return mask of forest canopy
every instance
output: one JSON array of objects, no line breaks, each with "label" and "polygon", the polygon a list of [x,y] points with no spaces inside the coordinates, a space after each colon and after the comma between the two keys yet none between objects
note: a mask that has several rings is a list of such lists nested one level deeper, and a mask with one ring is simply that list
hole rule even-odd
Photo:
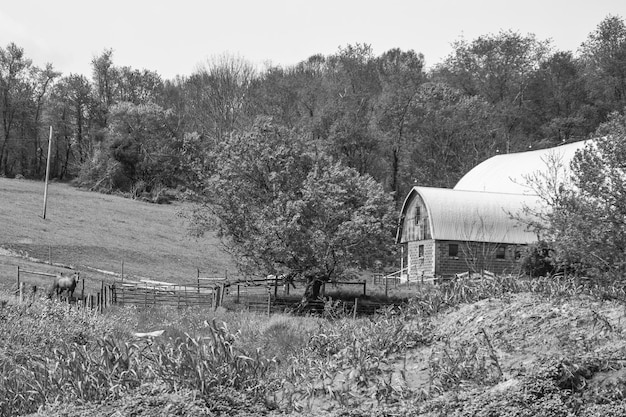
[{"label": "forest canopy", "polygon": [[53,130],[52,177],[104,192],[122,192],[133,196],[150,195],[155,202],[164,189],[192,187],[199,173],[188,164],[190,156],[206,156],[203,169],[209,173],[218,163],[208,156],[227,138],[249,132],[260,117],[272,119],[272,125],[294,130],[312,147],[362,175],[367,174],[394,196],[397,205],[414,184],[449,188],[474,165],[496,154],[545,147],[587,138],[613,113],[623,114],[626,103],[626,25],[620,16],[608,16],[582,41],[578,52],[555,50],[549,41],[508,30],[454,43],[447,58],[427,71],[422,53],[395,48],[376,55],[368,44],[345,45],[329,56],[315,55],[293,66],[272,66],[259,70],[243,58],[229,55],[211,59],[191,74],[165,80],[156,71],[116,66],[113,50],[105,50],[91,61],[92,76],[57,73],[51,63],[42,68],[35,66],[21,47],[12,43],[0,48],[0,176],[42,178],[45,170],[49,127]]}]

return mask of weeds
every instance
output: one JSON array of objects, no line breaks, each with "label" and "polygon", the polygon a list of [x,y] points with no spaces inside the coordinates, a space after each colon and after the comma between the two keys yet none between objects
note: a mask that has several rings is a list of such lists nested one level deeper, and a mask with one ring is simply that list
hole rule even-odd
[{"label": "weeds", "polygon": [[[518,292],[531,292],[549,300],[580,299],[587,296],[615,300],[623,296],[620,286],[602,287],[562,277],[527,280],[514,277],[501,277],[479,281],[460,280],[434,287],[426,287],[403,306],[381,309],[376,316],[354,320],[341,302],[327,302],[323,318],[276,315],[270,318],[243,313],[209,312],[197,309],[145,311],[122,309],[113,312],[113,319],[46,302],[31,305],[6,303],[0,308],[0,370],[5,378],[0,383],[0,414],[9,416],[34,412],[40,405],[64,402],[86,403],[117,401],[144,390],[146,385],[162,387],[168,393],[189,392],[208,403],[219,398],[219,407],[230,407],[231,402],[266,407],[268,403],[285,411],[370,407],[429,407],[442,415],[467,415],[472,410],[481,415],[499,411],[511,416],[526,401],[537,402],[529,408],[537,412],[577,410],[570,402],[572,396],[591,392],[590,377],[599,371],[624,368],[623,351],[618,349],[604,355],[604,359],[570,359],[578,352],[592,352],[602,342],[622,335],[622,324],[603,309],[591,308],[580,324],[593,331],[576,343],[585,330],[571,331],[572,339],[562,339],[571,349],[559,346],[567,356],[554,365],[542,364],[544,371],[524,375],[512,389],[511,399],[490,388],[506,379],[506,368],[497,349],[504,343],[487,325],[468,340],[448,338],[435,324],[440,313],[464,304],[491,298],[510,299]],[[407,354],[421,350],[425,352],[422,366],[427,372],[424,385],[417,389],[408,379]],[[592,388],[600,400],[613,404],[624,399],[623,380]],[[167,330],[163,338],[145,341],[133,340],[129,334],[139,326],[148,329],[159,328]],[[462,401],[462,396],[474,391],[486,393]],[[588,402],[594,413],[605,405]],[[565,319],[567,314],[559,313],[556,317]],[[443,400],[458,398],[443,405]]]}]

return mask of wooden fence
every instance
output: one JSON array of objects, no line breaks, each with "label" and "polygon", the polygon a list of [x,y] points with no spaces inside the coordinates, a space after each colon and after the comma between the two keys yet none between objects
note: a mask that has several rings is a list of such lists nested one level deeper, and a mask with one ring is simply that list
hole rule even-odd
[{"label": "wooden fence", "polygon": [[[133,305],[142,307],[157,306],[167,306],[179,308],[197,306],[216,308],[226,303],[231,307],[268,314],[293,310],[300,301],[300,297],[289,295],[290,283],[279,278],[235,279],[226,275],[222,277],[201,277],[198,271],[195,283],[185,285],[147,279],[133,280],[127,279],[117,280],[112,283],[101,280],[98,291],[90,294],[85,294],[85,279],[82,277],[72,299],[65,300],[82,308],[96,309],[99,313],[115,305]],[[359,302],[358,296],[352,301],[335,302],[332,308],[345,314],[370,314],[383,305]],[[28,295],[38,291],[27,288],[24,278],[29,275],[34,275],[54,278],[57,274],[23,269],[17,267],[17,286],[20,299],[24,300]],[[367,281],[334,281],[323,283],[321,291],[322,295],[339,287],[353,286],[358,288],[358,293],[367,294]],[[309,302],[309,308],[322,312],[326,306],[324,302]]]}]

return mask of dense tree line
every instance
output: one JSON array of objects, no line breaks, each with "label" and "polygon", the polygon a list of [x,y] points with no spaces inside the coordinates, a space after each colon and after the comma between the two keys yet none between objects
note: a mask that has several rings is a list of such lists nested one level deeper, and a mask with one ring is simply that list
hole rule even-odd
[{"label": "dense tree line", "polygon": [[543,147],[586,138],[614,112],[623,113],[626,106],[626,26],[622,17],[608,16],[583,41],[577,53],[555,50],[549,42],[508,30],[454,43],[450,55],[428,72],[422,55],[416,52],[393,49],[376,56],[368,45],[346,45],[330,56],[315,55],[291,67],[274,66],[259,71],[243,58],[227,55],[211,60],[192,74],[166,81],[154,71],[115,66],[111,49],[92,59],[92,78],[77,74],[61,75],[49,64],[43,69],[33,65],[23,49],[12,43],[0,49],[0,175],[42,178],[45,169],[48,127],[53,126],[52,176],[61,179],[75,178],[79,184],[98,190],[153,194],[167,187],[190,186],[198,177],[198,170],[191,167],[190,159],[202,158],[205,174],[219,166],[214,150],[228,138],[250,132],[258,119],[263,118],[303,139],[310,149],[317,149],[361,174],[369,174],[400,201],[413,184],[450,187],[475,164],[498,153]]}]

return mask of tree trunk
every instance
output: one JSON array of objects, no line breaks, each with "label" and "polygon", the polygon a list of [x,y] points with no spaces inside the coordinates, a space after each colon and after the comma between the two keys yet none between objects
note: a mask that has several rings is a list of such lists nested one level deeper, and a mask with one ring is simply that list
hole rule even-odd
[{"label": "tree trunk", "polygon": [[317,300],[319,298],[323,282],[323,281],[317,278],[313,278],[312,280],[308,282],[305,290],[304,297],[307,301],[313,300]]}]

